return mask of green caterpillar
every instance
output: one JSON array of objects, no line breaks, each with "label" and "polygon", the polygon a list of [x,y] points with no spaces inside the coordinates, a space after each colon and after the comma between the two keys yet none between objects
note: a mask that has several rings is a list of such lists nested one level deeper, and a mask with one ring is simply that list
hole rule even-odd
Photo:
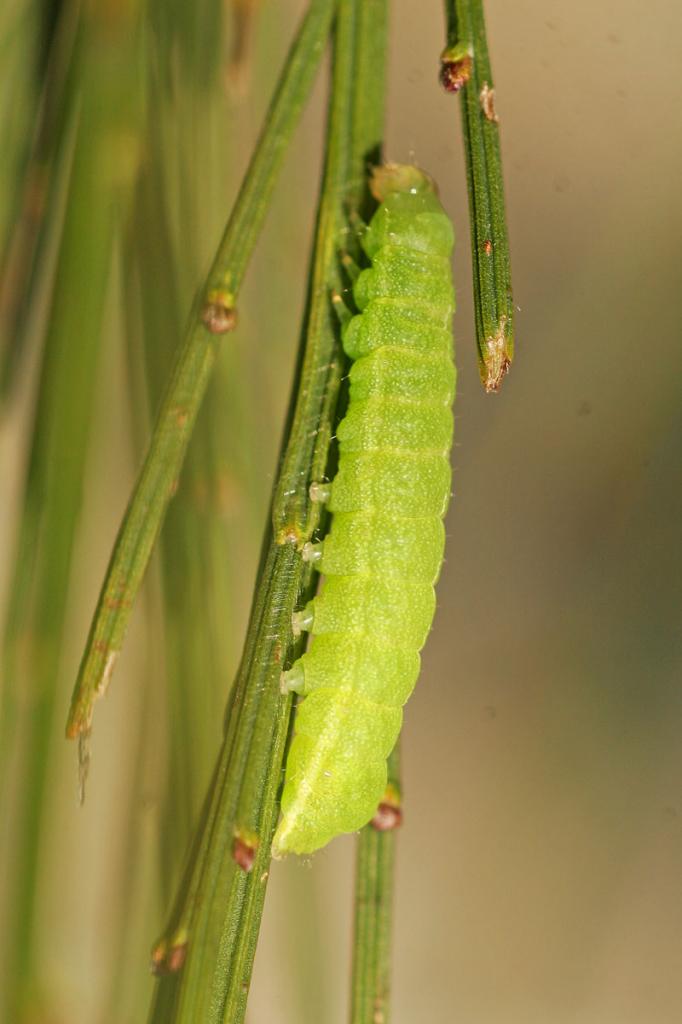
[{"label": "green caterpillar", "polygon": [[455,388],[451,323],[454,301],[450,262],[454,233],[429,177],[411,165],[386,165],[373,171],[372,190],[380,205],[360,240],[371,265],[354,280],[353,295],[360,314],[348,319],[343,331],[343,346],[352,363],[348,412],[338,428],[339,468],[331,487],[316,486],[318,500],[328,499],[333,517],[330,532],[321,544],[307,545],[303,553],[326,576],[323,591],[293,618],[295,631],[308,630],[314,638],[309,650],[282,676],[283,689],[304,696],[297,711],[295,735],[288,755],[280,821],[273,843],[274,855],[311,853],[337,835],[359,829],[373,817],[387,785],[386,760],[397,739],[402,723],[402,707],[414,687],[420,668],[420,654],[435,612],[434,586],[442,561],[445,537],[442,519],[449,501],[451,474],[449,459],[453,429],[451,406]]}]

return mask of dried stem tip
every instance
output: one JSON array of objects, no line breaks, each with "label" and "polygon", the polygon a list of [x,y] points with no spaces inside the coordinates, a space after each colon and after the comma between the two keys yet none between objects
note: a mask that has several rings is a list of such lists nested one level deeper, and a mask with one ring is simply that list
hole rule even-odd
[{"label": "dried stem tip", "polygon": [[508,373],[511,363],[508,345],[508,339],[505,332],[507,324],[506,318],[502,318],[500,332],[495,336],[486,339],[482,352],[481,377],[486,393],[495,393],[500,390],[504,377]]},{"label": "dried stem tip", "polygon": [[495,90],[486,83],[488,82],[484,82],[479,97],[482,111],[487,120],[495,123],[499,123],[499,118],[495,109]]}]

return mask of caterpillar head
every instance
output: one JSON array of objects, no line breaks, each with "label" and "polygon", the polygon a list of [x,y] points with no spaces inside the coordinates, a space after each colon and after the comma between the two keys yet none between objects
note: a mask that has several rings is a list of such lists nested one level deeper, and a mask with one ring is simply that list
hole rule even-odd
[{"label": "caterpillar head", "polygon": [[454,241],[451,223],[445,214],[438,198],[435,182],[419,168],[408,164],[387,164],[373,168],[370,184],[371,191],[380,204],[361,240],[362,247],[371,260],[384,245],[400,246],[422,252],[449,257]]},{"label": "caterpillar head", "polygon": [[431,192],[437,194],[437,188],[433,179],[415,165],[388,163],[372,168],[370,180],[370,190],[375,199],[381,203],[390,195],[394,193],[418,193]]}]

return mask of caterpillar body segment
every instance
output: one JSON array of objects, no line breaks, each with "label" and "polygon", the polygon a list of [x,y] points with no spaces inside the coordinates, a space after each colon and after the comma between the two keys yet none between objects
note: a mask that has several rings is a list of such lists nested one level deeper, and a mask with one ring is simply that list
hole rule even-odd
[{"label": "caterpillar body segment", "polygon": [[375,170],[372,186],[380,204],[360,241],[372,264],[354,279],[353,296],[360,313],[343,324],[343,346],[352,361],[348,413],[338,428],[339,466],[327,496],[332,528],[321,544],[308,545],[305,555],[326,578],[322,592],[295,616],[297,629],[311,632],[310,648],[282,678],[283,689],[301,694],[286,770],[281,819],[273,843],[274,855],[311,853],[339,834],[357,829],[372,819],[387,784],[386,760],[400,732],[403,705],[416,685],[421,651],[435,612],[434,585],[441,567],[445,537],[442,521],[449,500],[451,476],[449,458],[453,429],[451,406],[455,387],[451,327],[454,299],[450,267],[453,231],[429,178],[414,166],[388,165]]},{"label": "caterpillar body segment", "polygon": [[336,512],[333,529],[319,547],[319,556],[315,566],[326,576],[381,576],[393,581],[392,586],[399,580],[418,581],[432,584],[440,569],[445,542],[445,530],[442,522],[437,516],[411,517],[397,517],[391,513],[358,511],[352,513]]},{"label": "caterpillar body segment", "polygon": [[[296,715],[296,734],[287,759],[285,793],[282,804],[284,815],[273,844],[275,854],[312,852],[339,834],[356,830],[366,824],[374,811],[386,786],[386,761],[402,725],[402,708],[369,701],[355,691],[319,689],[303,700]],[[358,772],[358,759],[363,767]]]},{"label": "caterpillar body segment", "polygon": [[447,507],[451,478],[450,464],[439,454],[409,454],[397,452],[362,452],[347,454],[336,475],[330,495],[328,507],[334,513],[344,511],[360,511],[370,508],[383,508],[386,512],[394,511],[408,517],[430,515],[443,516]]}]

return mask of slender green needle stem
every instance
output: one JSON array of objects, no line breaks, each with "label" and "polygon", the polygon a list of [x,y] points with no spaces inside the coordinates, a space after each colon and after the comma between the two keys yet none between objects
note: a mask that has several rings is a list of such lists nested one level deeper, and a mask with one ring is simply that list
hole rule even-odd
[{"label": "slender green needle stem", "polygon": [[[360,108],[357,83],[365,79],[358,66],[362,0],[341,0],[335,34],[334,67],[323,188],[319,207],[304,329],[304,345],[280,472],[273,495],[272,532],[266,541],[243,657],[228,716],[225,740],[200,835],[171,926],[153,953],[157,968],[176,970],[187,955],[180,982],[161,978],[151,1021],[155,1024],[188,1024],[199,1019],[210,1024],[237,1024],[243,1020],[269,871],[271,841],[276,823],[283,762],[290,722],[291,698],[279,693],[280,672],[295,659],[302,645],[292,637],[291,614],[311,592],[312,571],[299,552],[320,518],[309,496],[310,483],[324,475],[343,365],[337,328],[330,300],[331,292],[340,285],[339,250],[345,243],[346,203],[353,200],[353,184],[362,178],[364,153],[378,144],[356,148],[354,118]],[[177,986],[172,1018],[160,1016],[165,984]]]},{"label": "slender green needle stem", "polygon": [[[353,113],[353,144],[354,163],[366,171],[370,165],[380,164],[383,158],[382,143],[384,134],[388,19],[388,0],[367,0],[359,6],[356,33],[357,66]],[[372,212],[376,204],[369,194],[366,173],[353,181],[352,204],[364,213]]]},{"label": "slender green needle stem", "polygon": [[389,759],[389,780],[386,796],[373,821],[362,830],[358,842],[356,862],[355,908],[352,980],[351,1024],[388,1024],[389,1014],[392,915],[396,829],[401,820],[399,780],[399,751],[397,746]]},{"label": "slender green needle stem", "polygon": [[[399,795],[399,754],[397,746],[389,760],[389,783],[385,799],[372,822],[361,831],[357,844],[355,894],[355,917],[351,995],[351,1024],[387,1024],[390,974],[391,918],[394,877],[395,826],[400,822]],[[387,28],[387,0],[373,0],[361,5],[358,44],[356,98],[358,104],[354,112],[354,154],[381,163],[385,99],[385,43]],[[358,207],[369,215],[365,181],[355,199]]]},{"label": "slender green needle stem", "polygon": [[265,124],[209,275],[191,317],[189,327],[158,415],[147,455],[118,535],[102,589],[76,683],[66,730],[68,738],[86,737],[91,725],[94,701],[106,691],[144,573],[170,498],[174,491],[195,420],[213,368],[220,336],[235,327],[235,301],[265,216],[279,168],[312,85],[330,27],[335,0],[313,0],[286,60]]},{"label": "slender green needle stem", "polygon": [[462,93],[462,124],[469,199],[477,346],[481,376],[486,392],[498,392],[512,361],[514,344],[512,290],[499,135],[499,120],[495,108],[495,93],[487,44],[482,0],[445,0],[449,41],[442,55],[441,78],[445,89]]}]

